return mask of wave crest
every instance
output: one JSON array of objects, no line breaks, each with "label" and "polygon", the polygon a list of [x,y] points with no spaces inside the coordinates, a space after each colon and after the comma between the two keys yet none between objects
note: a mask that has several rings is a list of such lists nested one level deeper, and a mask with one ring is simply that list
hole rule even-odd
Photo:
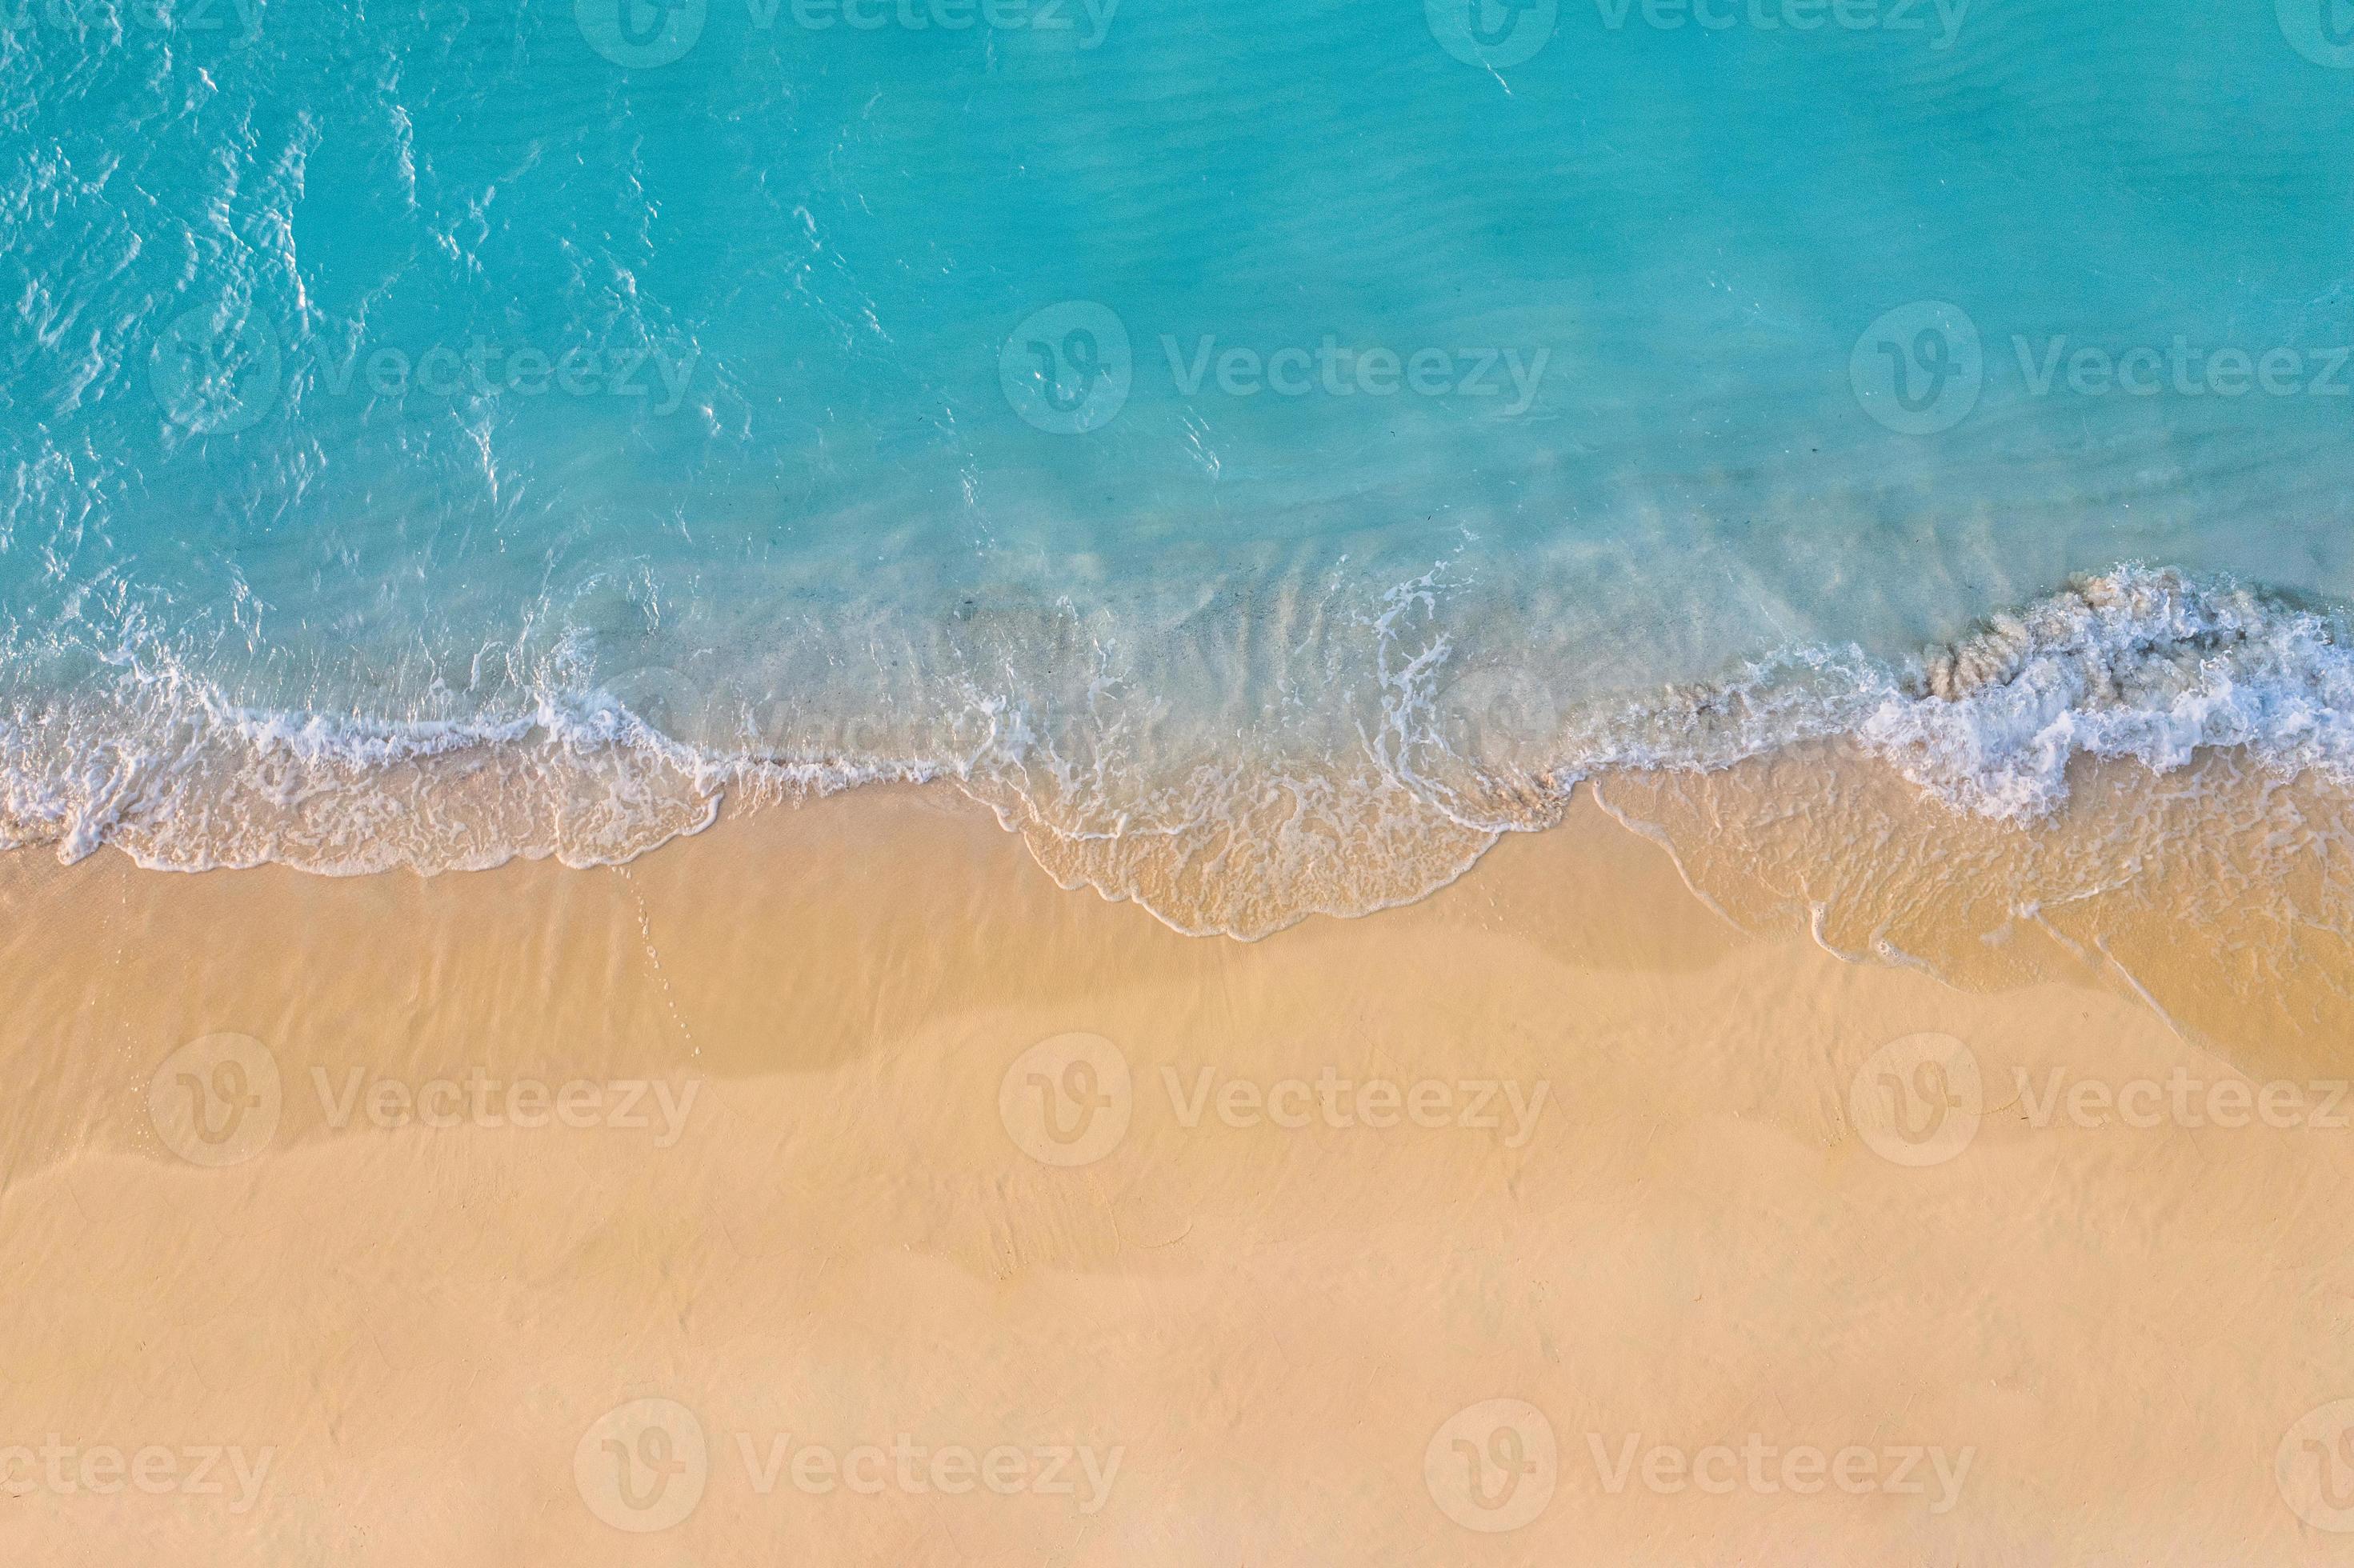
[{"label": "wave crest", "polygon": [[2016,613],[1993,615],[1975,634],[1929,655],[1859,728],[1861,739],[1920,785],[1981,814],[2028,821],[2047,814],[2067,798],[2066,766],[2075,755],[2137,758],[2158,773],[2184,768],[2201,748],[2242,747],[2279,772],[2321,771],[2342,782],[2354,778],[2354,663],[2334,620],[2228,581],[2198,582],[2177,571],[2134,567],[2081,579]]},{"label": "wave crest", "polygon": [[[1544,671],[1457,668],[1436,573],[1398,587],[1367,614],[1366,711],[1309,747],[1281,734],[1239,735],[1220,749],[1151,758],[1126,718],[1032,711],[1035,693],[963,687],[960,709],[934,727],[954,741],[902,754],[823,754],[776,747],[755,733],[726,748],[690,744],[611,694],[579,660],[544,673],[533,701],[502,715],[401,723],[245,707],[178,665],[128,662],[101,680],[37,693],[23,684],[0,712],[0,843],[50,843],[69,861],[113,843],[147,866],[189,870],[275,863],[330,874],[486,868],[519,855],[585,865],[621,862],[712,822],[727,797],[752,804],[885,780],[950,780],[989,805],[1059,882],[1138,901],[1178,929],[1257,938],[1315,913],[1358,915],[1419,897],[1458,875],[1503,833],[1555,822],[1579,780],[1611,771],[1716,769],[1798,744],[1845,736],[1953,808],[2024,827],[2061,808],[2073,757],[2136,758],[2160,773],[2183,768],[2201,749],[2237,748],[2266,768],[2354,782],[2354,667],[2337,618],[2232,582],[2130,565],[2068,586],[1901,665],[1876,662],[1853,647],[1791,650],[1713,683],[1570,705]],[[1533,724],[1550,732],[1494,745],[1500,728]]]}]

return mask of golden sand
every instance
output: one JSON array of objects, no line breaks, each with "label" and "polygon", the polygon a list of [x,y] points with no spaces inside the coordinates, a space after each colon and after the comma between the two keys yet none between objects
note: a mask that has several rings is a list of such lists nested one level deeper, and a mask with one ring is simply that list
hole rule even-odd
[{"label": "golden sand", "polygon": [[[2089,943],[2055,914],[1957,990],[1910,962],[1937,940],[1925,911],[1773,914],[1775,875],[1712,863],[1683,823],[1678,862],[1583,794],[1560,829],[1507,841],[1437,896],[1363,921],[1315,920],[1256,945],[1179,937],[1137,907],[1058,889],[977,806],[910,789],[742,815],[623,868],[325,880],[275,870],[185,876],[23,854],[1,862],[0,1279],[0,1563],[120,1564],[1006,1564],[2275,1563],[2354,1560],[2354,1109],[2330,1084],[2329,982],[2253,1012],[2194,930]],[[1628,779],[1602,795],[1646,830],[1734,799]]]}]

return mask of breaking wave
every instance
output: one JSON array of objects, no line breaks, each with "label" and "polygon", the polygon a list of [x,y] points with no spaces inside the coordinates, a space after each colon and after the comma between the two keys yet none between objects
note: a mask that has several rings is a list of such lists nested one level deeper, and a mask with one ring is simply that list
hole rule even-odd
[{"label": "breaking wave", "polygon": [[1877,661],[1853,646],[1793,649],[1697,685],[1570,703],[1543,670],[1461,666],[1446,622],[1442,570],[1399,586],[1364,612],[1363,705],[1302,733],[1235,734],[1221,746],[1149,744],[1110,706],[1055,712],[1034,693],[960,680],[956,711],[896,730],[906,745],[823,752],[777,744],[746,716],[729,745],[692,742],[611,689],[584,653],[549,662],[526,699],[493,715],[397,722],[253,707],[173,661],[125,657],[69,684],[16,680],[0,711],[0,843],[51,845],[67,861],[111,844],[149,867],[192,870],[275,863],[331,874],[485,868],[521,856],[582,865],[620,863],[713,822],[725,802],[757,805],[878,782],[947,781],[988,804],[1060,883],[1135,901],[1187,933],[1260,938],[1313,914],[1358,915],[1420,897],[1458,876],[1504,833],[1550,826],[1582,780],[1614,772],[1711,770],[1829,737],[1861,748],[1956,811],[2030,832],[2067,803],[2074,758],[2135,758],[2160,775],[2185,768],[2200,751],[2231,749],[2264,770],[2354,785],[2354,666],[2341,614],[2226,580],[2129,565],[2084,578],[1904,662]]}]

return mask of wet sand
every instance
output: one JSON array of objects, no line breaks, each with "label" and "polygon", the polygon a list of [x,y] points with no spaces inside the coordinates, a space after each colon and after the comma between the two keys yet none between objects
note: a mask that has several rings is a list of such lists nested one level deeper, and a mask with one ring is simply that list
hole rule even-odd
[{"label": "wet sand", "polygon": [[[2354,1119],[2312,1007],[2211,1008],[2219,1033],[2147,994],[2218,960],[2194,929],[2140,938],[2130,964],[2037,925],[1963,990],[1903,961],[1846,960],[1836,924],[1750,917],[1727,876],[1627,829],[1584,790],[1560,829],[1509,840],[1433,898],[1361,921],[1314,920],[1255,945],[1179,937],[1138,907],[1057,888],[981,809],[947,790],[884,789],[738,816],[624,867],[326,880],[279,870],[180,875],[24,853],[0,862],[0,1261],[10,1328],[0,1366],[0,1561],[52,1563],[467,1564],[2171,1563],[2354,1562]],[[1623,816],[1675,805],[1633,782],[1604,795]]]}]

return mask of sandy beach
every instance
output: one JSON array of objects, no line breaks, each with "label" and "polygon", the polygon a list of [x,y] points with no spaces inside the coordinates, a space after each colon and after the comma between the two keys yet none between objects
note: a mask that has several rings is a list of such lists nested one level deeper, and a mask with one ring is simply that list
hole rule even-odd
[{"label": "sandy beach", "polygon": [[12,1331],[0,1374],[0,1558],[22,1563],[2193,1563],[2354,1561],[2354,1351],[2341,1329],[2354,1287],[2354,1110],[2306,1042],[2200,1046],[2097,962],[1965,991],[1904,964],[1843,960],[1808,933],[1741,928],[1693,891],[1667,853],[1582,793],[1560,829],[1509,839],[1436,897],[1362,921],[1314,920],[1257,945],[1178,937],[1137,907],[1057,888],[983,810],[950,792],[910,788],[739,815],[622,868],[325,879],[274,869],[186,876],[23,853],[4,862],[0,1247]]},{"label": "sandy beach", "polygon": [[0,29],[0,1568],[2354,1568],[2354,184],[2346,170],[2354,0],[589,0],[442,6],[26,0]]}]

